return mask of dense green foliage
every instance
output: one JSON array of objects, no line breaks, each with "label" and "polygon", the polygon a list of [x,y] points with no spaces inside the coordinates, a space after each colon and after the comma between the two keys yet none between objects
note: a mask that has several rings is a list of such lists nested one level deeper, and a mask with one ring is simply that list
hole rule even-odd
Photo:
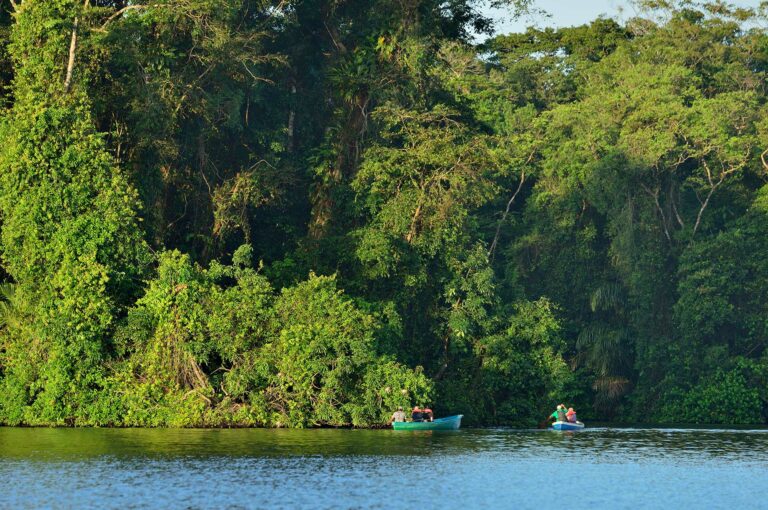
[{"label": "dense green foliage", "polygon": [[[493,29],[472,0],[146,0],[2,0],[0,4],[0,248],[4,280],[0,305],[0,423],[138,426],[369,426],[384,423],[395,407],[429,403],[438,414],[463,413],[468,423],[534,425],[562,400],[576,406],[582,418],[649,422],[760,423],[768,422],[768,165],[767,40],[761,13],[721,4],[639,2],[640,15],[624,24],[601,18],[585,26],[496,36],[476,46],[471,35]],[[518,12],[533,7],[529,1],[502,1]]]}]

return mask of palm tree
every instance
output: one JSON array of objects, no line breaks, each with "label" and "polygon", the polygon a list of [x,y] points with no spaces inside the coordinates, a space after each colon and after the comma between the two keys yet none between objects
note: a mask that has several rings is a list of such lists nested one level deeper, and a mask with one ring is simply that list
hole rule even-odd
[{"label": "palm tree", "polygon": [[590,303],[593,319],[580,333],[577,339],[576,346],[578,353],[577,357],[596,377],[593,383],[595,394],[594,406],[596,410],[609,416],[613,415],[621,399],[629,390],[631,385],[628,375],[631,369],[632,355],[630,332],[626,323],[625,305],[626,303],[624,289],[618,283],[603,283],[592,293]]}]

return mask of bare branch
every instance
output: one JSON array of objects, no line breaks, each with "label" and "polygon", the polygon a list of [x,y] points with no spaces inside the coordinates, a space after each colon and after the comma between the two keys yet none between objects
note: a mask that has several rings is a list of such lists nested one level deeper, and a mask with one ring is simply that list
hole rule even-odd
[{"label": "bare branch", "polygon": [[761,160],[763,165],[766,170],[768,170],[768,162],[766,162],[766,154],[768,154],[768,149],[767,149],[761,153]]},{"label": "bare branch", "polygon": [[718,180],[715,182],[712,177],[712,173],[706,161],[702,159],[702,165],[705,169],[710,188],[703,202],[700,201],[701,206],[697,215],[697,219],[694,225],[692,233],[692,239],[696,233],[701,221],[704,212],[707,207],[712,196],[718,187],[724,183],[727,176],[731,175],[741,168],[743,164],[730,166],[726,168],[725,163],[720,161],[722,170],[720,171]]},{"label": "bare branch", "polygon": [[529,164],[533,159],[536,153],[535,147],[528,156],[521,171],[521,176],[516,190],[508,202],[502,217],[498,223],[494,238],[487,254],[489,259],[493,260],[500,235],[500,231],[513,203],[521,190],[526,178],[525,166]]},{"label": "bare branch", "polygon": [[122,8],[117,11],[108,17],[106,21],[102,25],[99,29],[94,29],[97,31],[102,32],[106,31],[107,25],[120,16],[126,12],[132,10],[140,9],[144,9],[148,7],[147,5],[140,5],[130,5]]},{"label": "bare branch", "polygon": [[261,81],[270,84],[274,84],[274,82],[273,81],[269,79],[256,76],[250,69],[245,62],[242,62],[243,66],[249,75],[256,81]]},{"label": "bare branch", "polygon": [[695,224],[693,228],[692,234],[692,238],[694,237],[700,224],[702,216],[704,212],[707,207],[711,197],[718,186],[722,181],[722,179],[718,184],[713,186],[709,191],[699,210]]},{"label": "bare branch", "polygon": [[705,169],[708,182],[709,182],[710,186],[714,186],[714,184],[712,178],[712,174],[708,164],[707,164],[706,160],[702,160],[702,164]]},{"label": "bare branch", "polygon": [[641,186],[654,200],[656,208],[660,215],[662,220],[662,224],[666,239],[671,242],[671,236],[668,229],[666,216],[660,204],[659,197],[659,190],[658,188],[652,191],[644,184],[640,183]]},{"label": "bare branch", "polygon": [[671,211],[670,215],[673,214],[678,224],[681,228],[684,228],[684,222],[681,217],[678,211],[676,204],[675,192],[676,190],[675,181],[670,178],[669,183],[669,190],[668,192]]},{"label": "bare branch", "polygon": [[493,260],[500,235],[501,228],[507,217],[513,203],[521,190],[526,178],[525,167],[521,171],[521,176],[517,188],[507,203],[504,213],[498,223],[494,238],[489,249],[488,254],[489,259]]},{"label": "bare branch", "polygon": [[684,222],[681,217],[678,211],[675,203],[673,199],[672,201],[672,209],[674,213],[676,219],[681,228],[684,228],[685,226]]},{"label": "bare branch", "polygon": [[75,16],[73,25],[70,45],[69,52],[69,56],[66,75],[64,86],[65,92],[68,92],[70,90],[73,73],[74,66],[75,62],[75,57],[77,42],[78,22],[78,18]]},{"label": "bare branch", "polygon": [[330,26],[324,21],[323,23],[334,45],[340,53],[345,54],[347,53],[347,49],[345,45],[341,41],[338,33],[336,29]]},{"label": "bare branch", "polygon": [[407,243],[411,244],[413,240],[416,235],[422,209],[424,199],[427,191],[423,189],[418,201],[417,206],[412,217],[410,227],[405,239]]}]

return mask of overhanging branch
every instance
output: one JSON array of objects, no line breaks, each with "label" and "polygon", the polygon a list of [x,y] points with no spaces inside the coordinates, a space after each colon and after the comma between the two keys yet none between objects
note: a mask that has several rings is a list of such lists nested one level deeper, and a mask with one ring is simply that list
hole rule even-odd
[{"label": "overhanging branch", "polygon": [[107,25],[123,14],[131,10],[145,9],[150,6],[139,4],[141,5],[130,5],[122,8],[115,12],[107,18],[100,28],[94,30],[101,32],[107,31],[106,30]]}]

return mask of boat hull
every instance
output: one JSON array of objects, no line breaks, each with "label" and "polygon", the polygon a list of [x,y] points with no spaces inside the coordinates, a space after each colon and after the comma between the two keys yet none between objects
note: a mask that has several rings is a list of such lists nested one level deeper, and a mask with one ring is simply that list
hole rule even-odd
[{"label": "boat hull", "polygon": [[583,423],[579,422],[572,423],[570,422],[555,422],[552,426],[552,430],[564,431],[568,431],[581,430],[585,427]]},{"label": "boat hull", "polygon": [[459,430],[463,415],[456,415],[453,416],[442,418],[429,422],[394,422],[392,425],[394,430],[436,430],[440,431],[455,430]]}]

